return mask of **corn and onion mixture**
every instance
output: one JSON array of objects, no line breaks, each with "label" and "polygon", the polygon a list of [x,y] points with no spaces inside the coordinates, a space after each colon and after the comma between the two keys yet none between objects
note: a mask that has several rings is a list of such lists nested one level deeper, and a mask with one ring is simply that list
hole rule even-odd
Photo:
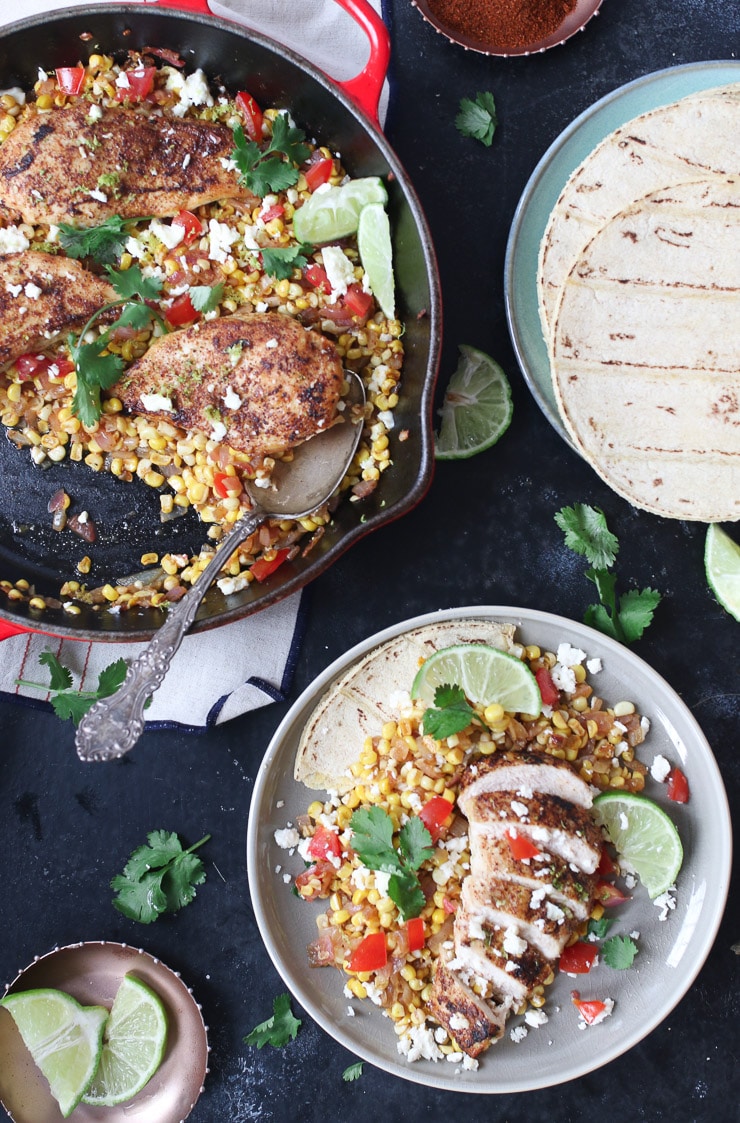
[{"label": "corn and onion mixture", "polygon": [[[0,419],[14,445],[28,450],[35,466],[68,460],[128,482],[136,478],[159,491],[163,522],[193,508],[207,527],[207,540],[197,555],[144,553],[140,563],[151,571],[124,582],[89,589],[81,580],[68,580],[60,591],[66,612],[79,615],[79,600],[120,610],[142,605],[161,606],[180,598],[212,557],[213,545],[250,506],[243,480],[267,481],[274,462],[268,457],[256,462],[203,432],[186,431],[167,421],[126,414],[116,396],[104,397],[102,417],[94,425],[84,426],[72,410],[76,371],[56,375],[54,364],[31,377],[13,364],[0,374]],[[228,200],[199,207],[195,213],[204,231],[198,239],[169,247],[162,239],[164,223],[145,219],[126,223],[129,236],[117,268],[141,267],[143,274],[162,278],[165,301],[189,284],[225,287],[217,309],[206,313],[207,319],[242,311],[278,311],[315,327],[334,340],[345,367],[360,373],[367,387],[366,422],[358,450],[340,490],[355,501],[370,493],[391,463],[389,441],[403,360],[402,325],[397,319],[387,319],[374,303],[367,317],[354,315],[309,281],[298,266],[289,279],[276,279],[265,272],[254,244],[274,249],[296,246],[291,217],[310,192],[303,170],[293,188],[266,196],[256,208]],[[308,552],[332,517],[328,505],[299,522],[273,520],[262,526],[231,558],[219,582],[224,593],[236,592],[255,578],[250,566],[259,558],[267,563]],[[0,142],[9,135],[32,103],[41,113],[60,109],[78,98],[103,107],[118,105],[116,80],[122,69],[109,56],[92,54],[87,64],[80,97],[70,99],[43,70],[28,101],[17,90],[0,95]],[[141,113],[173,113],[236,126],[244,120],[223,89],[212,95],[200,70],[186,78],[172,65],[158,67],[151,96],[133,107]],[[124,330],[107,345],[128,364],[143,354],[162,329],[156,322],[142,331]],[[10,232],[33,250],[63,254],[56,227],[21,225]],[[0,590],[8,600],[24,600],[40,612],[55,599],[39,596],[27,581],[0,581]],[[328,184],[337,186],[348,179],[338,155],[310,143],[314,159],[333,160]],[[341,244],[360,286],[364,277],[353,238]],[[63,494],[56,499],[54,526],[61,530],[71,498]],[[82,543],[77,573],[83,579],[95,566]],[[267,140],[278,109],[265,109],[262,134]],[[320,248],[309,259],[309,265],[323,262]],[[140,56],[131,54],[126,70],[140,63]],[[62,345],[54,353],[66,357]]]},{"label": "corn and onion mixture", "polygon": [[[423,947],[409,952],[408,928],[386,891],[387,875],[366,869],[352,849],[350,821],[357,808],[380,806],[390,816],[395,832],[435,797],[455,802],[461,771],[472,759],[502,751],[535,749],[571,763],[581,777],[598,789],[642,793],[648,768],[635,755],[635,747],[643,742],[649,724],[628,700],[609,706],[592,690],[584,662],[562,668],[555,654],[530,645],[517,651],[534,672],[541,667],[566,674],[567,689],[560,688],[560,704],[536,717],[508,713],[498,704],[475,708],[483,721],[474,720],[467,729],[439,743],[420,731],[425,706],[405,695],[397,701],[398,719],[385,725],[377,736],[367,738],[358,761],[352,767],[353,786],[348,793],[313,802],[296,825],[303,837],[297,849],[311,864],[295,879],[297,893],[305,900],[328,899],[330,907],[317,918],[318,937],[307,949],[311,966],[333,965],[344,973],[346,997],[372,1000],[393,1023],[400,1051],[410,1060],[429,1055],[429,1028],[433,1033],[432,1059],[446,1058],[476,1068],[478,1062],[464,1056],[442,1027],[427,1023],[426,1003],[431,994],[434,967],[443,943],[452,939],[453,916],[460,900],[462,883],[471,866],[466,819],[457,811],[442,829],[431,858],[418,871],[426,902],[421,913],[425,937]],[[347,966],[350,954],[369,933],[385,932],[388,951],[387,965],[376,972],[351,972]],[[321,826],[339,833],[342,855],[326,861],[315,861],[305,855],[311,838]],[[536,1011],[546,1004],[545,986],[538,986],[529,1000],[514,1011],[538,1022]],[[603,914],[603,904],[596,903],[591,915],[596,920]],[[586,932],[587,921],[572,942]],[[418,1045],[426,1033],[426,1045]]]}]

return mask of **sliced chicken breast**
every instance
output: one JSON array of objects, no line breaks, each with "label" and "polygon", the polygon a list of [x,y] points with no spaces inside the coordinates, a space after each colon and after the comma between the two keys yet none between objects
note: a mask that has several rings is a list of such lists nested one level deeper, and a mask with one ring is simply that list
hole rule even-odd
[{"label": "sliced chicken breast", "polygon": [[553,968],[552,963],[540,950],[521,937],[514,927],[504,928],[476,915],[470,915],[464,907],[457,910],[454,927],[455,959],[451,962],[456,968],[467,972],[474,978],[481,978],[490,982],[496,995],[511,999],[514,1004],[520,1003],[530,995],[536,986],[545,984]]},{"label": "sliced chicken breast", "polygon": [[278,313],[256,313],[218,318],[159,338],[129,369],[113,390],[131,412],[170,420],[186,429],[203,431],[253,457],[279,455],[328,427],[335,418],[344,379],[342,362],[334,343],[315,331],[303,328],[293,317]]},{"label": "sliced chicken breast", "polygon": [[119,299],[112,286],[82,267],[77,261],[35,251],[26,251],[18,254],[0,256],[0,365],[6,365],[25,353],[48,351],[61,336],[82,329],[93,314],[105,304]]},{"label": "sliced chicken breast", "polygon": [[483,923],[505,929],[512,929],[549,959],[557,959],[579,923],[566,906],[558,904],[548,898],[544,890],[530,890],[521,885],[492,876],[484,879],[466,878],[463,884],[462,901],[467,914]]},{"label": "sliced chicken breast", "polygon": [[551,794],[588,809],[594,801],[590,785],[579,777],[569,763],[546,754],[529,751],[525,752],[497,753],[480,759],[468,765],[464,770],[458,802],[464,814],[466,802],[485,791],[502,791]]},{"label": "sliced chicken breast", "polygon": [[464,1053],[475,1058],[502,1036],[510,1006],[510,1002],[495,1003],[483,999],[454,972],[447,967],[444,959],[441,955],[436,964],[433,983],[433,993],[428,1005],[429,1012],[447,1031],[450,1036]]},{"label": "sliced chicken breast", "polygon": [[503,838],[511,828],[529,840],[539,849],[545,849],[587,874],[594,873],[600,861],[602,845],[601,833],[587,810],[552,795],[526,797],[507,792],[485,792],[467,802],[471,848],[481,836]]},{"label": "sliced chicken breast", "polygon": [[506,839],[480,832],[471,853],[470,879],[486,879],[494,872],[495,876],[522,886],[533,894],[541,895],[544,890],[546,898],[565,908],[578,920],[583,921],[590,915],[592,901],[597,879],[595,875],[573,870],[567,862],[543,849],[537,857],[524,860],[513,859],[511,848]]},{"label": "sliced chicken breast", "polygon": [[81,226],[96,225],[115,214],[130,218],[147,216],[164,217],[220,199],[254,200],[252,194],[241,187],[229,158],[234,148],[232,130],[223,124],[191,119],[175,119],[121,107],[104,110],[101,119],[91,119],[88,105],[75,105],[63,109],[32,113],[21,121],[0,147],[0,215],[11,221],[21,220],[31,224],[64,222]]}]

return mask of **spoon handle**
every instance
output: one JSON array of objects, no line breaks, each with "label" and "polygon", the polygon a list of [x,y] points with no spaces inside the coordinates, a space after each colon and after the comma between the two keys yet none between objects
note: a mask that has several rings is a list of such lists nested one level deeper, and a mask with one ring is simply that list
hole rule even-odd
[{"label": "spoon handle", "polygon": [[265,512],[257,511],[238,521],[220,544],[214,555],[186,595],[169,609],[166,618],[144,650],[129,665],[124,681],[116,693],[95,703],[80,721],[75,740],[78,756],[85,761],[107,761],[121,757],[133,747],[145,729],[144,708],[147,700],[162,683],[170,664],[194,618],[204,596],[230,555],[266,518]]}]

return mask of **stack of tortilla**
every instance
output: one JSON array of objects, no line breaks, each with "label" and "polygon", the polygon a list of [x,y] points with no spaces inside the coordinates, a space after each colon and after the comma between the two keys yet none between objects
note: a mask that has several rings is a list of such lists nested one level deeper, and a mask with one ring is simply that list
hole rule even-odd
[{"label": "stack of tortilla", "polygon": [[548,350],[555,393],[562,419],[577,448],[605,481],[634,505],[664,516],[710,522],[740,519],[740,84],[698,93],[634,118],[604,139],[572,174],[552,211],[540,248],[538,291],[541,323]]}]

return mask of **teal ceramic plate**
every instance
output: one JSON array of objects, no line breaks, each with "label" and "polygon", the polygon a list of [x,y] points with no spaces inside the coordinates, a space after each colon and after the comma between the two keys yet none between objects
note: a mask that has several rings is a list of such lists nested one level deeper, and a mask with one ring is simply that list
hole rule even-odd
[{"label": "teal ceramic plate", "polygon": [[539,248],[550,214],[569,176],[598,143],[622,124],[643,113],[702,90],[740,81],[740,63],[728,60],[693,63],[652,73],[624,85],[601,99],[574,120],[560,135],[545,153],[532,174],[517,207],[509,236],[505,266],[505,300],[510,333],[519,363],[530,390],[548,420],[568,443],[572,444],[560,417],[551,381],[547,349],[542,336],[538,311],[537,274]]}]

